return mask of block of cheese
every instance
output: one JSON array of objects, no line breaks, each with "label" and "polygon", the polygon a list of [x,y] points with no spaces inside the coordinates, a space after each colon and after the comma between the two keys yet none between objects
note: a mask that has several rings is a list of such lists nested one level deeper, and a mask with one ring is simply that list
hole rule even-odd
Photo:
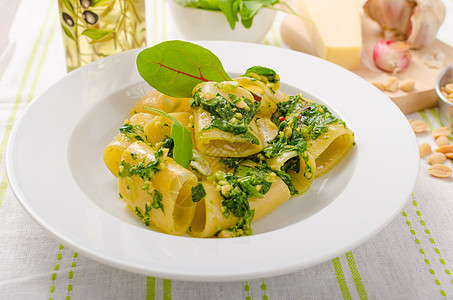
[{"label": "block of cheese", "polygon": [[311,21],[304,21],[308,31],[317,56],[332,62],[348,69],[359,69],[362,44],[360,5],[359,0],[297,0],[297,12]]}]

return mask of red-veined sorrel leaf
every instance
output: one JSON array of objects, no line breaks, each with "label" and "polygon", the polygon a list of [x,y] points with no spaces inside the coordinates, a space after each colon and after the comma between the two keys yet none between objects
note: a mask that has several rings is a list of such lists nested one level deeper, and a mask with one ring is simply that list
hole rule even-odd
[{"label": "red-veined sorrel leaf", "polygon": [[138,55],[136,61],[138,71],[142,78],[151,86],[157,90],[167,95],[174,97],[191,97],[193,88],[199,83],[206,81],[214,81],[218,82],[232,80],[225,71],[219,59],[209,50],[193,43],[176,40],[164,42],[143,50]]}]

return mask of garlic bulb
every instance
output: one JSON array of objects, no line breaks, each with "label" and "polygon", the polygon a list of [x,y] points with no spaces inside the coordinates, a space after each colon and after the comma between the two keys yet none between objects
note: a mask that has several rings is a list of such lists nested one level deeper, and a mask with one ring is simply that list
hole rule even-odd
[{"label": "garlic bulb", "polygon": [[384,33],[384,38],[388,40],[405,40],[415,49],[420,48],[432,42],[436,37],[437,32],[445,17],[446,11],[442,0],[367,0],[364,7],[364,10],[367,16],[379,23]]}]

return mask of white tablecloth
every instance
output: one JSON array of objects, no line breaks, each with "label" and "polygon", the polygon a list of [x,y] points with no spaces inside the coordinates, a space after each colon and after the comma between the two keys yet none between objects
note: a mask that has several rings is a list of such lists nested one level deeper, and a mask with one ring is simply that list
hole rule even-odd
[{"label": "white tablecloth", "polygon": [[[12,25],[7,34],[9,39],[0,59],[0,290],[0,299],[165,299],[443,299],[453,299],[453,178],[443,179],[434,178],[427,173],[428,165],[425,159],[421,159],[419,177],[412,196],[405,207],[385,229],[356,248],[319,265],[293,273],[276,277],[234,282],[207,283],[201,282],[187,282],[141,275],[120,270],[89,259],[60,243],[30,218],[22,208],[9,187],[5,167],[5,150],[12,126],[27,104],[66,74],[65,62],[57,10],[57,0],[21,0]],[[147,29],[149,46],[172,38],[180,38],[165,7],[165,0],[148,0],[147,5]],[[453,0],[444,0],[448,8],[448,16],[438,37],[453,46]],[[429,124],[429,130],[441,126],[436,108],[407,115],[414,120],[423,120]],[[263,43],[285,47],[278,37],[278,20]],[[417,135],[419,142],[428,142],[435,149],[434,139],[427,132]],[[453,167],[449,160],[446,165]]]}]

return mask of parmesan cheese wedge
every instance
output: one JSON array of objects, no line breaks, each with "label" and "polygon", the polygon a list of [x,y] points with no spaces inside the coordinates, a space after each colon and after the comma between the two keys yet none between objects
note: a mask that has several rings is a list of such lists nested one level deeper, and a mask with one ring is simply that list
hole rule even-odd
[{"label": "parmesan cheese wedge", "polygon": [[297,8],[297,12],[301,15],[306,17],[312,21],[303,21],[309,33],[314,50],[317,56],[339,65],[348,69],[359,69],[362,46],[361,20],[360,13],[361,8],[359,0],[298,0]]}]

